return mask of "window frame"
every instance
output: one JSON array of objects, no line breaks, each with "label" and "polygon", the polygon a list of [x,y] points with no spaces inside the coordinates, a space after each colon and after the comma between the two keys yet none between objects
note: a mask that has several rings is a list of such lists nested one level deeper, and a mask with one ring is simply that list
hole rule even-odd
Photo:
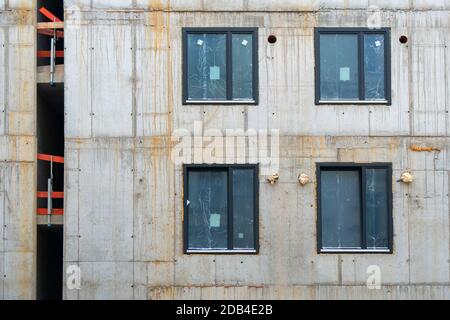
[{"label": "window frame", "polygon": [[[258,105],[259,101],[259,96],[258,41],[258,28],[236,27],[190,27],[188,28],[182,28],[182,101],[183,105],[243,105]],[[187,38],[189,34],[226,34],[226,71],[227,100],[221,100],[213,99],[205,100],[188,100],[188,57]],[[253,38],[252,44],[253,46],[252,54],[253,70],[252,74],[253,80],[252,86],[253,94],[253,100],[232,100],[232,80],[233,76],[232,71],[232,34],[252,34]]]},{"label": "window frame", "polygon": [[[369,104],[390,106],[392,104],[391,87],[391,38],[390,36],[391,28],[384,28],[374,29],[355,27],[345,27],[341,28],[337,27],[317,27],[315,30],[314,42],[315,52],[315,105],[330,105],[334,104],[353,105],[365,105]],[[358,35],[358,69],[359,77],[358,81],[359,85],[359,100],[321,100],[320,79],[320,34],[351,34]],[[365,82],[364,49],[364,35],[369,34],[383,34],[385,41],[384,60],[385,68],[384,72],[385,90],[385,100],[365,100]]]},{"label": "window frame", "polygon": [[[183,220],[183,249],[185,254],[259,254],[259,164],[184,164],[183,167]],[[227,217],[228,221],[227,226],[227,241],[228,249],[212,249],[202,250],[189,248],[189,234],[188,230],[189,222],[189,214],[187,202],[189,198],[189,179],[188,174],[190,170],[205,171],[211,170],[212,169],[227,170]],[[253,226],[254,242],[254,249],[233,249],[233,187],[232,172],[236,169],[252,169],[254,173],[254,177],[253,181],[254,187],[254,196],[252,200],[254,201],[254,222]]]},{"label": "window frame", "polygon": [[[347,163],[325,162],[316,164],[317,194],[316,199],[317,203],[317,254],[338,253],[358,253],[381,254],[393,254],[393,201],[392,178],[392,163]],[[322,222],[321,199],[321,189],[322,185],[321,178],[321,172],[327,170],[355,170],[356,168],[359,172],[360,176],[360,198],[361,204],[360,208],[361,220],[361,239],[362,249],[348,249],[330,248],[324,249],[322,245]],[[364,189],[366,178],[365,169],[386,169],[387,174],[386,185],[387,183],[388,217],[388,249],[371,249],[364,248],[366,245],[366,218],[365,195],[365,189]]]}]

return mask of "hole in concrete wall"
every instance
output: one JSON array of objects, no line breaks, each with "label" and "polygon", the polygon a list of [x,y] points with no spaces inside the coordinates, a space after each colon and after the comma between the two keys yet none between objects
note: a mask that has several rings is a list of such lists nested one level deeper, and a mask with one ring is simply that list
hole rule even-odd
[{"label": "hole in concrete wall", "polygon": [[401,35],[399,39],[400,43],[404,44],[408,42],[408,37],[404,35]]},{"label": "hole in concrete wall", "polygon": [[274,35],[269,35],[268,38],[268,42],[271,44],[273,44],[277,42],[277,37]]},{"label": "hole in concrete wall", "polygon": [[63,225],[54,225],[50,226],[44,225],[39,225],[37,232],[37,295],[37,299],[42,300],[62,300],[62,294],[63,268],[62,262],[63,258]]}]

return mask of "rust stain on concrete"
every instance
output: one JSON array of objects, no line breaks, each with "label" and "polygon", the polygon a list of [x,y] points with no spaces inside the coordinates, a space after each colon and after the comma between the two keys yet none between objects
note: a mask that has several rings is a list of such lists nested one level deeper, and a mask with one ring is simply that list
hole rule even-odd
[{"label": "rust stain on concrete", "polygon": [[426,146],[411,145],[410,148],[411,151],[420,152],[439,152],[442,150],[436,147]]}]

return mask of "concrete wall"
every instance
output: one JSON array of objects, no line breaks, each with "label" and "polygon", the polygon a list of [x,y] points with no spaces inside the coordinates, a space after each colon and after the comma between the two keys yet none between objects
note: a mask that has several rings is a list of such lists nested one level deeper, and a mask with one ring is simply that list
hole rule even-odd
[{"label": "concrete wall", "polygon": [[35,213],[36,209],[35,193],[36,187],[36,114],[36,85],[35,76],[36,72],[35,53],[35,7],[33,1],[1,0],[0,5],[0,161],[0,299],[33,299],[35,295],[35,267],[36,241]]},{"label": "concrete wall", "polygon": [[[65,109],[66,156],[65,179],[65,266],[76,265],[81,268],[81,290],[64,290],[65,299],[116,298],[128,299],[291,298],[321,299],[346,298],[450,298],[450,231],[448,193],[450,162],[448,156],[449,145],[450,59],[450,1],[263,1],[257,0],[215,1],[65,0]],[[274,185],[268,184],[264,176],[260,176],[260,253],[256,255],[183,255],[182,220],[182,167],[170,160],[174,145],[170,137],[176,129],[193,130],[195,120],[206,129],[278,129],[280,133],[280,181]],[[394,254],[316,254],[316,212],[315,163],[320,161],[392,162],[396,181],[404,170],[411,170],[417,179],[409,186],[393,181],[394,203]],[[366,26],[368,4],[381,6],[382,25],[391,28],[392,45],[392,106],[370,105],[314,105],[314,26]],[[259,68],[260,102],[258,106],[183,106],[181,88],[181,27],[259,27]],[[381,266],[383,286],[381,290],[366,289],[367,267],[373,264]],[[314,181],[303,187],[298,184],[297,177],[300,172],[307,172]],[[441,151],[425,152],[412,151],[411,145],[429,146]],[[278,37],[277,43],[271,46],[266,39],[272,33]],[[405,33],[409,38],[408,44],[401,45],[397,39]]]}]

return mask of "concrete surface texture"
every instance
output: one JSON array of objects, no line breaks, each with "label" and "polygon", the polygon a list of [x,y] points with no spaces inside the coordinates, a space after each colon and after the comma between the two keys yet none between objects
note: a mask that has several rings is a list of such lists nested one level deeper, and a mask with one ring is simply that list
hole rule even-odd
[{"label": "concrete surface texture", "polygon": [[10,0],[0,2],[0,162],[0,299],[31,299],[35,297],[36,223],[35,215],[36,209],[35,193],[36,177],[36,119],[35,115],[36,107],[36,101],[35,24],[35,7],[32,1],[22,1]]},{"label": "concrete surface texture", "polygon": [[[399,299],[450,299],[449,143],[450,63],[450,1],[412,0],[386,1],[202,0],[65,0],[65,160],[64,268],[79,266],[81,273],[81,287],[78,291],[64,286],[64,299],[279,299]],[[259,217],[260,251],[258,255],[187,255],[183,253],[183,174],[181,164],[173,161],[174,133],[180,130],[192,132],[198,123],[205,130],[279,130],[279,181],[271,185],[260,175]],[[5,274],[0,286],[1,298],[33,298],[35,267],[35,58],[35,9],[30,1],[0,1],[0,62],[1,140],[0,217],[0,274]],[[316,241],[317,194],[315,172],[317,162],[392,162],[394,235],[392,254],[317,254]],[[391,27],[392,105],[314,105],[314,27],[366,27],[368,17],[374,9],[379,15],[382,27]],[[259,34],[259,105],[182,105],[182,27],[257,27]],[[383,273],[381,290],[371,290],[366,286],[367,268],[377,264]],[[411,184],[396,182],[407,169],[416,177]],[[302,187],[297,180],[300,172],[309,175],[311,182]],[[401,44],[398,40],[401,35],[408,35],[409,43]],[[267,37],[272,34],[279,40],[269,45]]]}]

